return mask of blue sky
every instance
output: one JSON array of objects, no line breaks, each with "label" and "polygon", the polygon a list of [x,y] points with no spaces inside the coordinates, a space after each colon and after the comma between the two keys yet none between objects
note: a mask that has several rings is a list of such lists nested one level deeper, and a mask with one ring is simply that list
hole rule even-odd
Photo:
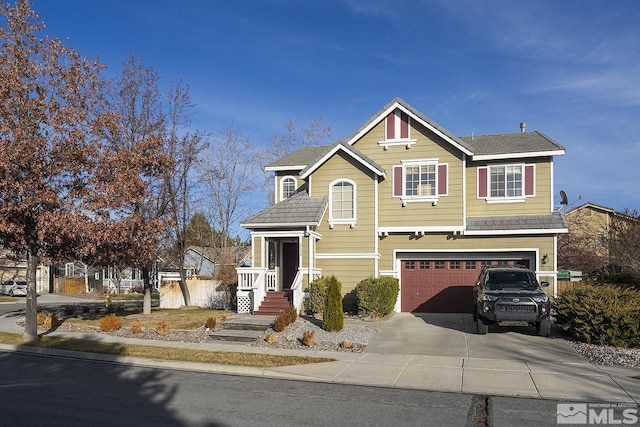
[{"label": "blue sky", "polygon": [[526,121],[528,131],[539,130],[566,147],[567,154],[555,161],[555,194],[564,189],[576,205],[588,201],[621,210],[640,207],[640,16],[640,2],[633,0],[600,1],[546,0],[531,1],[427,0],[108,0],[33,0],[33,7],[47,24],[47,31],[91,58],[99,57],[106,66],[105,76],[117,76],[123,61],[132,53],[157,70],[166,86],[181,79],[189,85],[195,106],[193,125],[212,134],[232,123],[258,145],[270,140],[291,119],[301,128],[320,115],[332,127],[332,139],[344,139],[392,99],[398,96],[458,136],[518,132],[520,122]]}]

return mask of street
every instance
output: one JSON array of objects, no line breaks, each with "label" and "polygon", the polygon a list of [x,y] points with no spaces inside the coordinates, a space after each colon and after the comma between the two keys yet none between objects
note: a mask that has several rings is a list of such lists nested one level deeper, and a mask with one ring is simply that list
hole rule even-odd
[{"label": "street", "polygon": [[[0,352],[0,383],[4,404],[0,425],[95,426],[132,425],[185,426],[324,426],[328,425],[411,426],[457,426],[474,425],[470,410],[480,397],[461,394],[295,381],[143,368],[118,364]],[[533,426],[556,425],[556,401],[492,397],[484,400],[488,404],[491,426]]]}]

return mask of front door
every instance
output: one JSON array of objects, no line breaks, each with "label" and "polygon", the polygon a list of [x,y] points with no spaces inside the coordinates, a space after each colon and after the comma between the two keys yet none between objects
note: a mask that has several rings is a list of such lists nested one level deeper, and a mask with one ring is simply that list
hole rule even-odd
[{"label": "front door", "polygon": [[284,291],[290,290],[299,268],[299,261],[298,242],[282,242],[282,269],[281,273],[282,277],[282,286]]}]

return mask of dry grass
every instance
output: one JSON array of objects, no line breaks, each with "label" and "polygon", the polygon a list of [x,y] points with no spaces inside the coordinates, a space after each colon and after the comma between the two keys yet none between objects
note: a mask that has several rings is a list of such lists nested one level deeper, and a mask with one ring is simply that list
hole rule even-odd
[{"label": "dry grass", "polygon": [[[34,343],[28,344],[28,346],[112,355],[206,363],[258,367],[278,367],[335,361],[336,359],[311,357],[285,356],[253,353],[225,352],[186,349],[171,347],[163,347],[114,343],[109,343],[53,336],[46,336]],[[15,345],[21,345],[21,335],[4,332],[0,332],[0,343]]]},{"label": "dry grass", "polygon": [[[123,328],[131,328],[138,321],[141,328],[148,329],[155,329],[159,322],[164,322],[170,325],[171,329],[186,330],[195,330],[205,325],[210,317],[215,318],[217,322],[230,315],[228,311],[197,308],[179,309],[153,309],[151,314],[147,315],[142,314],[141,308],[128,308],[123,311],[116,314],[121,321]],[[65,319],[64,323],[80,326],[100,327],[100,318],[107,316],[106,312],[92,316],[86,315],[82,317]]]}]

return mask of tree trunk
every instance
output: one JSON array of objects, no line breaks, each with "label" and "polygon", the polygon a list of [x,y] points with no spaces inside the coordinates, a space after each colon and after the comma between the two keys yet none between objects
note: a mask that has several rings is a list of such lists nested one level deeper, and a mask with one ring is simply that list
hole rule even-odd
[{"label": "tree trunk", "polygon": [[39,263],[39,257],[29,253],[27,255],[27,275],[26,273],[27,288],[25,321],[25,328],[22,337],[22,342],[27,343],[33,342],[39,339],[37,332],[37,295],[36,276]]},{"label": "tree trunk", "polygon": [[186,308],[191,306],[190,294],[187,285],[186,280],[186,276],[184,270],[184,268],[181,268],[180,275],[180,287],[185,303]]},{"label": "tree trunk", "polygon": [[152,284],[150,278],[149,266],[142,268],[143,282],[144,293],[143,306],[143,315],[147,315],[151,314],[151,298]]}]

